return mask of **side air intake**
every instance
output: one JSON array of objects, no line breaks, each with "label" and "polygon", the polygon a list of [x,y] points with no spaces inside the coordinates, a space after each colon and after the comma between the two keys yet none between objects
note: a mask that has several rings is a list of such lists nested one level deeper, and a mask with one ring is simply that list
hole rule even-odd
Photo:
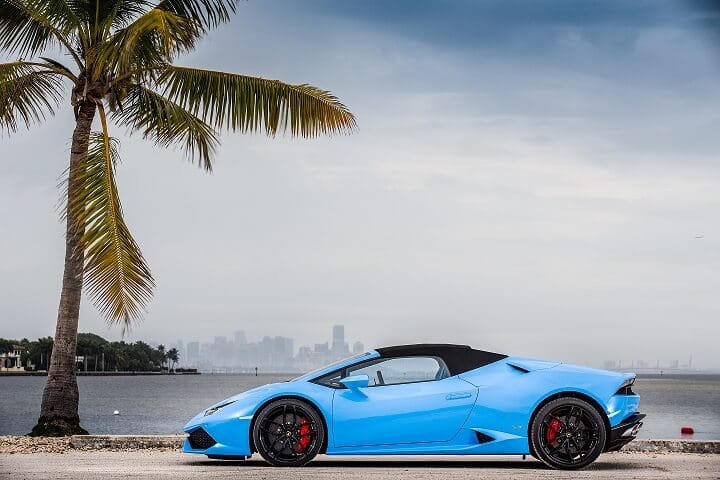
[{"label": "side air intake", "polygon": [[530,370],[522,366],[511,363],[508,363],[509,366],[514,369],[523,373],[529,373],[530,371]]},{"label": "side air intake", "polygon": [[476,432],[477,439],[479,444],[487,443],[492,441],[496,439],[487,435],[483,433],[476,431],[475,434]]}]

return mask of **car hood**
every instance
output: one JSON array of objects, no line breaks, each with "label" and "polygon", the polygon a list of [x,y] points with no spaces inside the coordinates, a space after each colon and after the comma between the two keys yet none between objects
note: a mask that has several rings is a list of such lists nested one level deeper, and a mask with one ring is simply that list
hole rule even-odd
[{"label": "car hood", "polygon": [[[204,423],[234,417],[239,417],[247,415],[251,415],[257,405],[262,399],[272,395],[275,392],[284,390],[287,386],[287,382],[280,382],[259,386],[227,398],[203,409],[184,426],[183,430],[186,432]],[[227,406],[210,415],[205,415],[205,412],[210,409],[222,405],[227,405]]]}]

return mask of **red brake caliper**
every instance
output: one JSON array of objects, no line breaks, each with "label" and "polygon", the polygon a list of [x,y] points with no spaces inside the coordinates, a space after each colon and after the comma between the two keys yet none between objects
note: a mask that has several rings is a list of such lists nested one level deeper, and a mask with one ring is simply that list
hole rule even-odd
[{"label": "red brake caliper", "polygon": [[550,422],[546,434],[546,439],[551,445],[556,439],[561,426],[561,423],[558,418],[553,418]]},{"label": "red brake caliper", "polygon": [[296,451],[299,453],[303,452],[308,446],[311,442],[311,429],[307,419],[301,416],[300,422],[299,435],[299,440],[296,446]]}]

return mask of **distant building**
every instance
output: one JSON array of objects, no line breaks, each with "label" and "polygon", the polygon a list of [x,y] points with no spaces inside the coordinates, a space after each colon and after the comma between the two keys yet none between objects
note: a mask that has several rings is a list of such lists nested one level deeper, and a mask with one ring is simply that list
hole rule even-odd
[{"label": "distant building", "polygon": [[340,343],[340,344],[344,342],[344,325],[335,325],[332,330],[333,334],[333,345]]},{"label": "distant building", "polygon": [[616,361],[612,360],[605,360],[603,364],[603,368],[607,370],[614,370],[618,369],[618,365]]},{"label": "distant building", "polygon": [[183,364],[192,366],[197,364],[200,358],[200,346],[199,342],[195,341],[193,342],[189,342],[186,347],[187,353],[185,360]]},{"label": "distant building", "polygon": [[284,370],[291,369],[294,354],[293,341],[291,338],[277,336],[273,338],[270,360],[270,368],[274,370]]},{"label": "distant building", "polygon": [[210,358],[213,365],[223,367],[227,366],[229,361],[230,361],[227,337],[223,336],[215,336]]},{"label": "distant building", "polygon": [[182,339],[178,339],[173,347],[177,349],[177,351],[179,360],[178,364],[182,364],[186,359],[186,351],[184,343]]},{"label": "distant building", "polygon": [[334,325],[333,328],[333,334],[331,350],[335,357],[339,357],[346,356],[349,352],[349,348],[345,342],[344,335],[344,325]]},{"label": "distant building", "polygon": [[362,342],[358,341],[356,341],[353,345],[353,354],[359,354],[364,353],[364,346]]},{"label": "distant building", "polygon": [[324,353],[329,353],[330,351],[329,347],[327,342],[320,344],[315,344],[314,346],[314,350],[315,352]]},{"label": "distant building", "polygon": [[5,372],[19,372],[24,371],[24,367],[22,364],[22,356],[26,350],[25,346],[17,345],[13,345],[11,351],[0,353],[0,371]]}]

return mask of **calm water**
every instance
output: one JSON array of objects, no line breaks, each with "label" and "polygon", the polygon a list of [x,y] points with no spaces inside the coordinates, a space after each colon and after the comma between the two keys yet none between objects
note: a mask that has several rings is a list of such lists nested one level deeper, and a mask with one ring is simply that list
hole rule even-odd
[{"label": "calm water", "polygon": [[[277,376],[211,375],[205,374],[195,376],[79,377],[81,422],[88,431],[99,434],[165,434],[180,433],[185,422],[203,408],[231,395],[262,384],[286,380],[291,376]],[[642,396],[641,410],[648,415],[640,437],[649,438],[680,438],[679,426],[692,425],[697,434],[686,438],[709,439],[720,439],[720,375],[666,376],[640,376],[633,388]],[[0,434],[24,434],[30,431],[38,416],[45,377],[0,377]],[[122,415],[112,416],[113,410],[119,410]]]}]

